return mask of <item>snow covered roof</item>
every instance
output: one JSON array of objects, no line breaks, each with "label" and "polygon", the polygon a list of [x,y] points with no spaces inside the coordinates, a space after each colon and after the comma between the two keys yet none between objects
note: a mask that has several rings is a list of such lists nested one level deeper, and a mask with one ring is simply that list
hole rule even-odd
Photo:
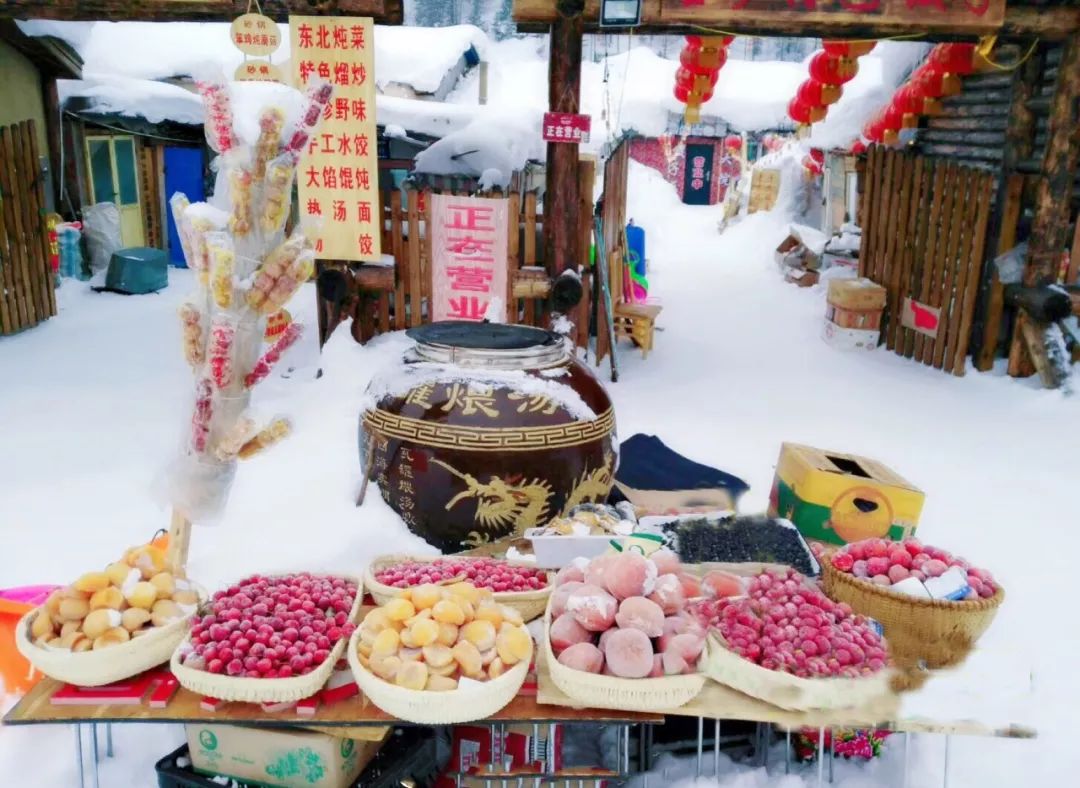
[{"label": "snow covered roof", "polygon": [[[18,23],[23,32],[32,36],[53,36],[66,41],[78,51],[84,62],[84,73],[153,80],[192,75],[213,67],[231,75],[244,57],[229,40],[229,24],[188,22],[68,22],[36,20]],[[478,28],[467,24],[436,29],[396,26],[375,26],[376,83],[381,87],[393,83],[408,85],[419,93],[432,93],[472,46],[482,55],[490,45],[488,37]],[[270,59],[283,66],[290,59],[288,25],[279,25],[282,31],[282,46]]]}]

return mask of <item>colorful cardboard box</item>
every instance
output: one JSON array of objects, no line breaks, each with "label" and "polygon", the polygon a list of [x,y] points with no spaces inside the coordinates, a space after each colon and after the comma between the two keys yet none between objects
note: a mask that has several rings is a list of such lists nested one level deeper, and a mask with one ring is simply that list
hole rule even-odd
[{"label": "colorful cardboard box", "polygon": [[186,731],[193,770],[205,774],[220,775],[275,788],[344,788],[351,785],[382,746],[382,741],[359,741],[306,730],[287,728],[274,729],[212,724],[186,725]]},{"label": "colorful cardboard box", "polygon": [[781,450],[770,498],[769,515],[790,519],[807,539],[842,544],[872,537],[881,537],[897,540],[910,536],[916,530],[924,500],[924,493],[890,468],[873,459],[784,442]]},{"label": "colorful cardboard box", "polygon": [[822,338],[829,346],[841,350],[854,350],[871,351],[876,349],[880,341],[880,329],[872,329],[842,328],[827,318],[823,322]]}]

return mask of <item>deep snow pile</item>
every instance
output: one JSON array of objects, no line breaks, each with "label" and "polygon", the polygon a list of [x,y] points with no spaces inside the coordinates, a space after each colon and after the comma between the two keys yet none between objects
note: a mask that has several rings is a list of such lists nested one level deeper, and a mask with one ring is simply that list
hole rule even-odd
[{"label": "deep snow pile", "polygon": [[[895,467],[928,492],[919,534],[994,571],[1010,595],[985,640],[988,690],[945,709],[932,709],[933,696],[909,700],[906,711],[1034,724],[1040,731],[1036,742],[953,738],[952,785],[1072,784],[1076,764],[1071,717],[1078,690],[1070,600],[1080,537],[1074,525],[1075,451],[1080,403],[1002,376],[975,374],[957,379],[885,352],[849,354],[832,351],[819,338],[824,293],[783,284],[770,258],[790,218],[758,213],[717,234],[718,208],[685,207],[655,173],[633,164],[628,215],[647,230],[653,294],[665,304],[655,350],[647,359],[621,345],[621,380],[610,388],[623,438],[640,431],[659,435],[676,450],[739,475],[753,485],[744,502],[747,512],[764,508],[780,443],[785,440],[866,454]],[[11,451],[0,452],[0,516],[7,548],[0,560],[0,585],[64,582],[168,524],[151,491],[152,477],[176,446],[186,419],[190,377],[182,362],[176,306],[189,289],[188,272],[171,271],[171,286],[159,295],[128,297],[91,293],[84,284],[64,285],[59,316],[26,333],[0,340],[0,434]],[[212,587],[255,570],[358,570],[378,552],[425,550],[374,493],[357,509],[360,468],[356,443],[358,409],[372,374],[398,357],[407,340],[397,333],[360,348],[340,329],[318,359],[310,342],[291,357],[292,378],[267,380],[255,397],[260,408],[293,416],[297,432],[277,448],[243,465],[223,523],[194,530],[190,565],[193,576]],[[0,774],[21,774],[31,788],[73,783],[69,729],[0,729]],[[107,763],[104,784],[153,784],[149,766],[179,740],[177,729],[149,726],[117,728],[119,762]],[[892,753],[881,763],[840,768],[841,786],[899,785],[900,755]],[[940,782],[943,738],[920,735],[915,741],[911,786]],[[800,786],[804,779],[779,775],[773,774],[727,765],[719,784]],[[298,297],[298,317],[314,324],[311,288]]]}]

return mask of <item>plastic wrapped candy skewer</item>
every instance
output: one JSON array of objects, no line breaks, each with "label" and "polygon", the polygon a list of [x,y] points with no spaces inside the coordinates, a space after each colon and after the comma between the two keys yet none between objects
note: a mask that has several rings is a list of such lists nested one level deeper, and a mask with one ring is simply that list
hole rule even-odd
[{"label": "plastic wrapped candy skewer", "polygon": [[238,453],[239,459],[248,459],[284,439],[291,431],[291,424],[286,418],[276,418],[270,424],[249,441],[245,443]]},{"label": "plastic wrapped candy skewer", "polygon": [[226,388],[231,384],[233,377],[232,351],[236,330],[233,324],[224,320],[215,320],[210,330],[209,353],[208,361],[212,380],[219,390]]},{"label": "plastic wrapped candy skewer", "polygon": [[197,307],[189,303],[181,306],[179,313],[182,321],[183,331],[184,353],[186,361],[191,367],[196,368],[205,362],[205,344],[203,334],[203,328],[202,315]]},{"label": "plastic wrapped candy skewer", "polygon": [[211,273],[211,290],[214,301],[219,308],[226,309],[232,306],[233,299],[233,276],[235,268],[235,254],[232,239],[227,233],[219,232],[207,233],[206,240]]},{"label": "plastic wrapped candy skewer", "polygon": [[303,283],[309,280],[314,272],[314,266],[315,256],[313,251],[305,250],[296,259],[285,274],[278,278],[271,291],[267,296],[262,313],[268,315],[282,308],[298,290]]},{"label": "plastic wrapped candy skewer", "polygon": [[265,176],[268,163],[277,156],[281,143],[284,120],[284,113],[280,108],[270,107],[265,110],[260,119],[260,134],[256,143],[255,158],[252,174],[255,180],[259,181]]},{"label": "plastic wrapped candy skewer", "polygon": [[225,462],[235,459],[244,445],[248,443],[256,432],[256,424],[252,418],[243,416],[226,433],[220,440],[214,450],[214,454],[220,461]]},{"label": "plastic wrapped candy skewer", "polygon": [[260,226],[265,233],[273,233],[283,229],[288,213],[297,160],[297,156],[292,153],[286,153],[270,162],[266,169],[263,212],[261,217]]},{"label": "plastic wrapped candy skewer", "polygon": [[287,350],[298,341],[303,332],[303,325],[296,323],[291,323],[285,329],[281,336],[256,363],[251,372],[245,376],[244,383],[245,387],[250,388],[254,386],[269,375],[273,367]]},{"label": "plastic wrapped candy skewer", "polygon": [[233,120],[231,103],[226,86],[222,82],[198,81],[196,85],[203,100],[206,115],[205,130],[207,140],[211,148],[222,154],[226,153],[235,146],[236,140],[233,131]]},{"label": "plastic wrapped candy skewer", "polygon": [[[284,300],[277,301],[285,288],[279,286],[286,283],[291,289],[290,295],[299,285],[292,273],[296,269],[298,273],[303,273],[303,267],[297,267],[297,261],[305,251],[309,249],[310,243],[303,231],[298,230],[270,254],[257,271],[251,288],[246,295],[247,304],[257,312],[264,315],[271,314],[284,305]],[[304,281],[310,276],[310,272],[300,281]],[[310,256],[313,264],[313,253]],[[282,278],[288,281],[282,283]]]},{"label": "plastic wrapped candy skewer", "polygon": [[196,396],[191,425],[191,444],[193,449],[200,454],[205,452],[210,431],[209,427],[213,412],[213,388],[209,379],[203,378],[198,383],[196,387]]},{"label": "plastic wrapped candy skewer", "polygon": [[252,227],[252,175],[248,170],[237,167],[229,171],[230,197],[232,205],[232,213],[229,223],[229,229],[238,238],[243,238],[250,234]]}]

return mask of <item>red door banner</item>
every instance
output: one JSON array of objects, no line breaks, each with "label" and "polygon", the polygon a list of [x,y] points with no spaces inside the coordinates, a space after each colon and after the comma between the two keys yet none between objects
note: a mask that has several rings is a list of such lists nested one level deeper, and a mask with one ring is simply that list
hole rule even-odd
[{"label": "red door banner", "polygon": [[464,320],[479,321],[487,318],[499,322],[505,321],[508,267],[508,200],[433,194],[431,198],[432,232],[432,320]]}]

